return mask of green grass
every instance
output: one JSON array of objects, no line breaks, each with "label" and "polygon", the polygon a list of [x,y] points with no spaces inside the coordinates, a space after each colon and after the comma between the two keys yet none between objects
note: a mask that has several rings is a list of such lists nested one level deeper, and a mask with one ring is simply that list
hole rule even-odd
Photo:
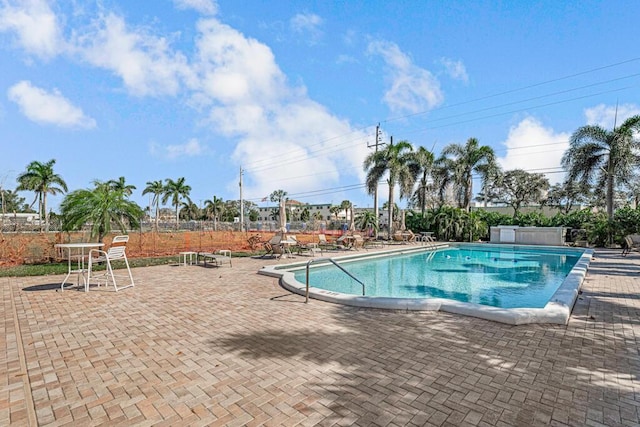
[{"label": "green grass", "polygon": [[[28,264],[12,267],[0,268],[0,277],[17,277],[34,276],[55,275],[66,274],[68,270],[68,262],[61,263],[33,264]],[[128,259],[131,267],[141,267],[161,265],[174,264],[178,262],[178,256],[169,256],[165,257]],[[256,255],[261,253],[238,252],[234,252],[231,257],[248,257]],[[114,269],[125,268],[124,262],[117,261],[112,264]],[[105,265],[98,265],[96,270],[105,270]]]}]

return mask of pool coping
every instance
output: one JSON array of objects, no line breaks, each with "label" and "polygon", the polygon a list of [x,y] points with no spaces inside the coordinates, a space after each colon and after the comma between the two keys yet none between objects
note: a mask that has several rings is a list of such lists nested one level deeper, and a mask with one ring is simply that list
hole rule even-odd
[{"label": "pool coping", "polygon": [[[587,248],[575,248],[555,246],[500,244],[491,244],[483,243],[477,245],[482,247],[493,246],[506,247],[504,246],[541,249],[545,248],[553,250],[562,249],[579,251],[583,252],[579,260],[547,303],[544,308],[500,308],[442,298],[399,298],[350,295],[312,287],[309,288],[309,296],[314,299],[334,303],[358,307],[396,310],[441,311],[480,318],[513,325],[519,325],[535,323],[567,324],[589,266],[594,250]],[[281,286],[295,294],[306,295],[306,285],[297,281],[292,270],[304,269],[308,262],[318,258],[310,258],[302,263],[296,262],[288,264],[266,266],[257,273],[279,278]],[[472,243],[441,243],[436,245],[424,246],[406,246],[399,248],[369,253],[357,252],[329,258],[339,261],[346,262],[367,258],[374,258],[406,253],[416,252],[462,245],[476,245]]]}]

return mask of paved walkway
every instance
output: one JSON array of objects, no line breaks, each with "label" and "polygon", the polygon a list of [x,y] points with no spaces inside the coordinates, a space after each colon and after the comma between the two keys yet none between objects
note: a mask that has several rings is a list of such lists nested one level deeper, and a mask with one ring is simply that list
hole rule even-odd
[{"label": "paved walkway", "polygon": [[274,279],[254,274],[260,266],[277,261],[234,258],[234,267],[164,266],[134,269],[137,287],[116,293],[100,290],[55,292],[61,276],[0,279],[1,325],[0,334],[0,425],[84,426],[95,425],[291,426],[298,425],[423,426],[640,425],[638,410],[640,403],[640,355],[640,253],[621,258],[618,251],[598,251],[568,326],[529,325],[516,327],[440,312],[397,312],[352,308],[314,301],[305,306],[301,297],[286,293]]}]

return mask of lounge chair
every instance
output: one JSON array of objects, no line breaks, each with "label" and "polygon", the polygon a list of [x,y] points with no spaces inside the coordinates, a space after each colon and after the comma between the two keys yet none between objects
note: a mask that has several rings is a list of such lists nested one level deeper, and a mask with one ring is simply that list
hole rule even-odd
[{"label": "lounge chair", "polygon": [[373,247],[384,248],[384,243],[382,240],[378,240],[372,237],[368,237],[370,238],[364,238],[364,243],[363,247],[366,249],[368,247]]},{"label": "lounge chair", "polygon": [[343,235],[336,239],[335,245],[336,243],[336,248],[343,249],[347,250],[352,248],[354,243],[354,239],[353,236],[349,235]]},{"label": "lounge chair", "polygon": [[318,234],[318,247],[321,249],[336,249],[336,244],[332,242],[329,242],[326,237],[325,234]]},{"label": "lounge chair", "polygon": [[231,250],[219,250],[213,253],[198,253],[199,256],[203,257],[205,268],[207,265],[207,261],[209,261],[215,266],[221,266],[227,262],[231,268],[232,266]]}]

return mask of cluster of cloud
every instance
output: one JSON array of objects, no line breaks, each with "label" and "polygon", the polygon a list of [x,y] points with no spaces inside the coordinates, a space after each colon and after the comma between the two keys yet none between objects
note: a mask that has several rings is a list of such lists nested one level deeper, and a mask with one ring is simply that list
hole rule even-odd
[{"label": "cluster of cloud", "polygon": [[151,155],[162,158],[173,159],[181,157],[192,157],[204,154],[208,151],[208,148],[201,143],[197,138],[193,138],[183,144],[174,144],[166,146],[161,146],[154,142],[149,145],[149,150]]},{"label": "cluster of cloud", "polygon": [[323,19],[319,15],[308,13],[298,13],[290,19],[290,27],[294,33],[307,36],[307,43],[310,45],[314,45],[319,41],[323,34],[321,27],[323,23]]},{"label": "cluster of cloud", "polygon": [[[173,0],[177,9],[192,9],[201,15],[196,27],[197,35],[194,52],[188,55],[174,48],[171,36],[157,35],[152,28],[130,26],[121,15],[103,11],[84,27],[76,28],[65,38],[64,17],[58,17],[47,0],[4,0],[0,7],[0,31],[12,34],[16,43],[28,54],[45,61],[62,54],[104,70],[119,78],[129,94],[138,97],[180,96],[201,114],[201,119],[223,136],[234,142],[233,160],[245,167],[245,188],[247,197],[262,198],[276,188],[286,188],[291,194],[317,187],[319,175],[324,188],[354,178],[359,182],[363,181],[362,161],[369,152],[365,143],[371,136],[354,128],[351,123],[334,115],[322,105],[309,98],[304,87],[291,83],[280,68],[272,51],[267,45],[245,35],[219,20],[217,3],[209,0]],[[382,99],[394,114],[412,114],[430,110],[445,102],[440,82],[433,72],[419,65],[395,43],[383,40],[369,41],[366,53],[372,58],[381,58],[384,64],[385,91]],[[569,134],[556,132],[533,117],[528,117],[511,127],[503,144],[507,153],[498,160],[505,169],[521,168],[532,171],[559,168],[561,156],[568,146]],[[57,90],[40,88],[28,81],[20,81],[8,90],[8,98],[17,104],[24,115],[34,122],[71,128],[90,129],[96,127],[96,122]],[[150,153],[170,159],[201,155],[213,151],[196,139],[191,139],[183,144],[163,146],[151,144]],[[289,22],[290,30],[306,36],[311,44],[322,37],[323,18],[314,14],[297,14]],[[586,122],[612,128],[615,111],[609,106],[600,105],[585,111]],[[442,57],[437,61],[449,78],[466,83],[470,78],[462,61]],[[618,120],[640,112],[636,105],[618,106]],[[562,173],[548,174],[552,182],[561,181]],[[228,188],[238,188],[235,180]]]},{"label": "cluster of cloud", "polygon": [[49,92],[35,86],[30,81],[21,81],[9,88],[8,93],[9,99],[17,104],[24,115],[34,122],[44,124],[54,124],[62,127],[73,128],[84,128],[88,129],[96,127],[96,123],[94,119],[85,115],[81,109],[76,107],[56,90]]},{"label": "cluster of cloud", "polygon": [[403,52],[395,43],[384,41],[374,41],[369,44],[368,53],[372,55],[380,55],[386,64],[386,76],[389,86],[384,95],[384,101],[394,113],[400,114],[405,113],[416,113],[432,109],[443,102],[444,96],[437,78],[428,70],[415,65],[409,56]]},{"label": "cluster of cloud", "polygon": [[624,104],[616,106],[609,106],[602,104],[600,104],[594,107],[586,109],[584,112],[586,118],[587,124],[600,126],[606,129],[612,129],[616,126],[621,124],[626,119],[635,115],[640,115],[640,106],[632,104]]},{"label": "cluster of cloud", "polygon": [[5,0],[0,11],[0,32],[12,32],[17,39],[17,43],[29,53],[43,59],[52,58],[66,49],[66,45],[63,39],[60,21],[51,8],[48,2],[44,0],[11,1]]},{"label": "cluster of cloud", "polygon": [[[120,79],[130,95],[140,97],[179,96],[202,114],[201,122],[207,122],[219,133],[236,143],[233,160],[246,166],[245,187],[247,197],[262,197],[285,183],[276,184],[275,179],[285,180],[288,192],[302,191],[317,185],[317,177],[308,172],[316,170],[327,184],[337,183],[347,175],[363,179],[361,163],[368,150],[363,140],[367,135],[354,131],[349,123],[333,115],[323,106],[308,98],[305,88],[290,84],[278,65],[270,48],[261,42],[246,36],[215,18],[217,3],[204,0],[174,0],[176,7],[196,10],[202,15],[197,22],[197,35],[194,53],[189,57],[172,47],[172,39],[154,33],[150,27],[130,27],[122,16],[102,10],[87,26],[74,28],[66,40],[63,36],[65,19],[57,17],[49,2],[41,0],[0,5],[0,30],[14,34],[16,43],[28,54],[42,59],[65,55],[94,67],[103,69]],[[18,104],[24,115],[37,123],[79,128],[94,128],[97,123],[58,91],[39,88],[29,82],[20,82],[9,90],[9,99]],[[192,139],[184,144],[164,146],[150,144],[150,153],[170,159],[213,152],[197,140]],[[290,22],[295,31],[318,34],[322,20],[316,15],[297,15]],[[264,159],[279,159],[288,165],[275,174],[272,163]],[[41,28],[41,34],[30,33],[34,27]]]},{"label": "cluster of cloud", "polygon": [[[503,170],[522,169],[532,172],[545,173],[551,184],[562,182],[565,176],[561,166],[561,159],[563,154],[569,147],[571,134],[567,132],[555,132],[551,127],[546,127],[537,119],[533,117],[527,117],[511,127],[506,140],[501,143],[506,150],[506,155],[497,158]],[[632,116],[640,115],[640,106],[633,104],[611,105],[600,104],[584,110],[585,121],[586,125],[595,125],[610,130]]]},{"label": "cluster of cloud", "polygon": [[216,2],[211,0],[174,0],[174,3],[178,9],[192,9],[198,12],[203,15],[207,15],[212,16],[216,15],[218,11],[218,6]]},{"label": "cluster of cloud", "polygon": [[565,178],[561,170],[561,159],[564,152],[569,146],[570,133],[556,133],[553,129],[546,127],[537,119],[533,117],[527,117],[510,128],[506,139],[502,144],[506,150],[506,154],[502,157],[498,156],[498,162],[504,170],[522,169],[534,173],[545,173],[551,184],[559,183]]},{"label": "cluster of cloud", "polygon": [[461,81],[464,83],[468,83],[469,77],[465,66],[463,62],[459,60],[455,60],[448,58],[442,58],[438,61],[445,69],[445,71],[450,78]]}]

